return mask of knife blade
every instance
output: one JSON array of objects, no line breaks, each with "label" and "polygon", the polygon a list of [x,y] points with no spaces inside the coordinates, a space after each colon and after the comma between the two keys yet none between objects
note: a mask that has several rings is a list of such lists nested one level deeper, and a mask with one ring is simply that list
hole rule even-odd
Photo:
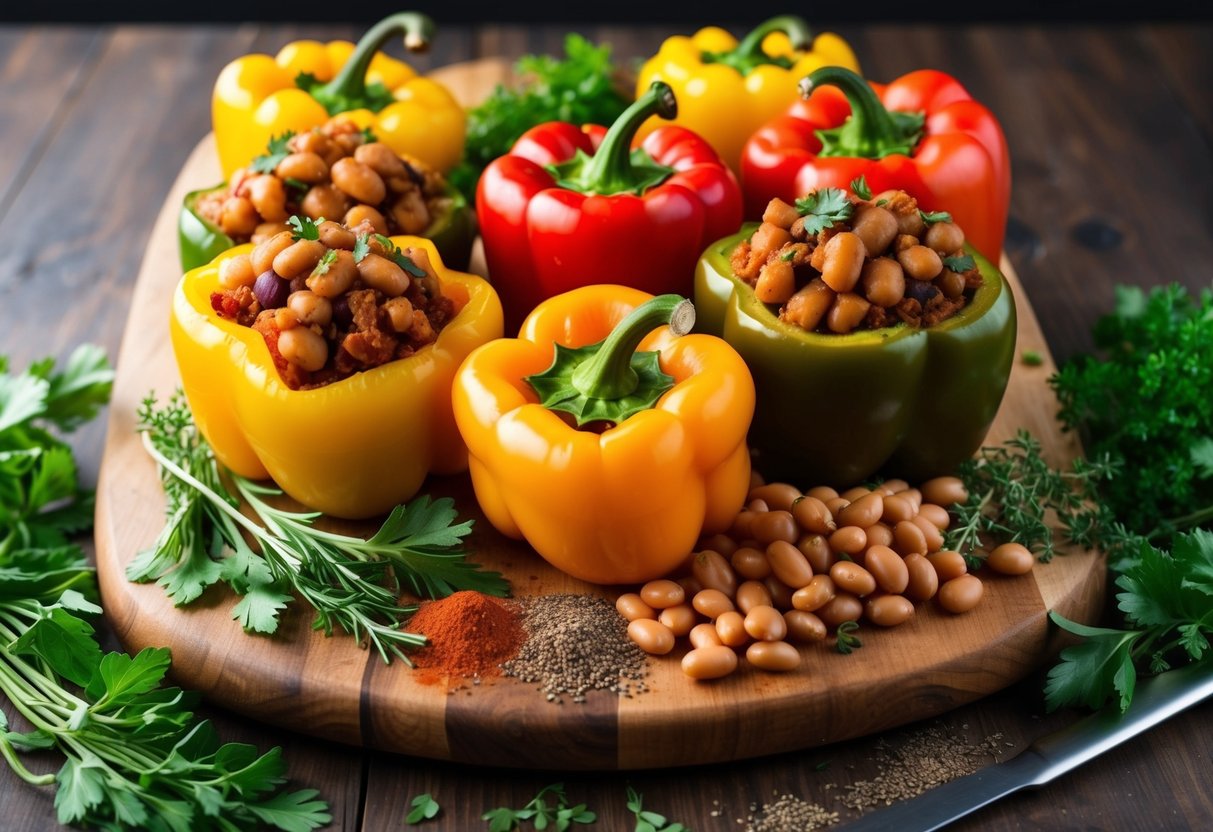
[{"label": "knife blade", "polygon": [[1020,790],[1041,786],[1167,719],[1213,695],[1213,661],[1203,661],[1138,682],[1130,707],[1122,714],[1111,708],[1106,708],[1054,733],[1037,740],[1016,757],[940,786],[911,799],[882,810],[871,812],[840,828],[846,832],[865,832],[877,830],[896,830],[900,832],[929,832],[943,827],[1001,798]]}]

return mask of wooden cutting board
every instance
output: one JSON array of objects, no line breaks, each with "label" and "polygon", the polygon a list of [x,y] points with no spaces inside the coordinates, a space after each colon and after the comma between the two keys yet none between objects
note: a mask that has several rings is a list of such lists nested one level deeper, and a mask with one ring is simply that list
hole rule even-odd
[{"label": "wooden cutting board", "polygon": [[[171,296],[179,277],[175,230],[178,207],[185,192],[220,181],[212,137],[197,146],[166,199],[144,257],[119,358],[104,456],[97,492],[96,530],[98,571],[107,617],[127,650],[171,646],[176,683],[202,692],[211,700],[261,720],[330,739],[421,756],[481,764],[557,769],[633,769],[733,760],[844,740],[932,716],[1007,686],[1042,664],[1051,649],[1046,610],[1056,609],[1072,619],[1093,622],[1103,604],[1104,560],[1094,553],[1072,552],[1020,579],[983,574],[987,595],[977,610],[958,618],[923,603],[910,623],[889,632],[864,627],[863,648],[846,657],[822,645],[804,649],[801,669],[785,676],[744,670],[716,683],[694,683],[681,673],[677,654],[652,661],[647,693],[626,699],[595,691],[584,704],[549,704],[534,686],[503,678],[448,693],[447,684],[425,684],[402,662],[389,666],[342,634],[329,638],[310,630],[310,611],[294,603],[275,637],[246,635],[231,617],[234,595],[216,586],[187,608],[175,608],[156,584],[132,584],[124,578],[125,567],[162,529],[164,500],[155,466],[134,432],[137,407],[151,389],[164,398],[179,384],[166,329]],[[1019,350],[1034,350],[1045,359],[1037,368],[1017,363],[988,442],[999,442],[1024,427],[1037,436],[1053,464],[1065,463],[1079,452],[1076,441],[1057,430],[1054,399],[1045,381],[1055,368],[1023,289],[1004,258],[1002,266],[1019,300]],[[497,535],[478,510],[466,476],[431,479],[425,491],[454,497],[462,514],[477,520],[471,542],[476,559],[510,577],[516,595],[611,592],[570,578],[550,567],[526,546]],[[438,74],[468,104],[481,99],[509,71],[503,62],[487,61],[450,67]]]}]

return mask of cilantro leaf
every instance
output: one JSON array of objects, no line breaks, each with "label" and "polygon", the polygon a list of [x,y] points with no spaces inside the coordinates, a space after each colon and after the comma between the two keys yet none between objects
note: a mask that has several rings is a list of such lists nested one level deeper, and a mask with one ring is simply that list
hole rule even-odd
[{"label": "cilantro leaf", "polygon": [[322,800],[315,799],[319,793],[313,789],[304,789],[298,791],[278,794],[265,801],[249,805],[248,809],[259,820],[285,832],[308,832],[326,825],[332,821],[332,815],[328,811],[328,805]]},{"label": "cilantro leaf", "polygon": [[963,273],[976,268],[976,264],[974,259],[971,255],[966,254],[959,256],[942,258],[942,262],[944,267],[958,273]]},{"label": "cilantro leaf", "polygon": [[80,820],[103,800],[106,791],[104,782],[105,770],[103,762],[94,755],[89,754],[81,759],[69,758],[56,775],[57,788],[54,803],[60,823],[69,824]]},{"label": "cilantro leaf", "polygon": [[309,240],[314,241],[319,239],[319,225],[326,221],[323,217],[313,220],[309,217],[305,216],[293,215],[288,219],[287,223],[293,230],[292,239],[297,241],[302,240]]},{"label": "cilantro leaf", "polygon": [[938,223],[950,223],[953,221],[950,213],[945,211],[931,212],[924,212],[920,210],[919,213],[924,223],[928,226]]},{"label": "cilantro leaf", "polygon": [[815,234],[838,223],[850,219],[854,213],[854,206],[840,188],[822,188],[812,192],[805,197],[796,200],[795,207],[804,220],[805,231],[809,234]]},{"label": "cilantro leaf", "polygon": [[49,384],[44,418],[63,431],[70,431],[95,417],[101,408],[109,399],[114,373],[102,349],[94,345],[85,344],[76,348],[71,354],[62,370],[47,377]]},{"label": "cilantro leaf", "polygon": [[355,263],[360,263],[370,252],[369,240],[371,235],[367,233],[357,235],[353,251],[353,255]]},{"label": "cilantro leaf", "polygon": [[267,147],[267,152],[254,158],[251,167],[255,172],[263,174],[272,174],[277,167],[291,152],[288,143],[295,135],[294,131],[288,131],[271,138]]},{"label": "cilantro leaf", "polygon": [[271,634],[277,631],[279,614],[293,598],[284,592],[276,583],[252,582],[247,587],[241,599],[232,610],[232,618],[238,621],[246,631]]},{"label": "cilantro leaf", "polygon": [[861,175],[850,182],[850,190],[859,198],[865,200],[872,200],[872,193],[868,184],[865,176]]}]

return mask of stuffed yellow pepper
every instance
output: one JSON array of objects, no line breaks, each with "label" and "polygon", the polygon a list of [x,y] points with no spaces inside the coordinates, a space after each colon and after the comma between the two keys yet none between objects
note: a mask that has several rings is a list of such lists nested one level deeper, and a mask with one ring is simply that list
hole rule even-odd
[{"label": "stuffed yellow pepper", "polygon": [[427,48],[435,26],[427,16],[405,12],[389,16],[371,28],[356,46],[346,41],[297,41],[285,45],[274,58],[263,54],[246,55],[228,64],[217,78],[212,101],[213,128],[224,179],[263,153],[272,139],[287,133],[303,133],[341,115],[372,131],[375,136],[398,153],[413,156],[444,173],[462,156],[465,128],[465,112],[447,89],[434,81],[420,76],[408,65],[378,52],[393,35],[402,35],[406,48],[417,52]]},{"label": "stuffed yellow pepper", "polygon": [[245,478],[271,478],[294,499],[325,514],[359,519],[380,514],[415,496],[427,474],[464,471],[468,461],[451,412],[451,384],[458,365],[475,348],[502,335],[502,308],[494,290],[481,278],[444,269],[433,242],[418,237],[382,237],[329,222],[314,224],[304,219],[296,228],[257,245],[236,246],[208,265],[186,273],[175,293],[171,316],[171,339],[187,398],[199,428],[222,464]]},{"label": "stuffed yellow pepper", "polygon": [[701,533],[726,530],[743,503],[749,485],[750,463],[745,438],[753,412],[754,388],[748,369],[736,352],[718,337],[687,333],[694,321],[693,305],[677,295],[656,296],[622,286],[594,284],[546,300],[529,315],[518,339],[501,339],[475,351],[459,370],[453,392],[456,422],[469,450],[469,466],[477,498],[489,521],[506,536],[525,539],[544,558],[567,574],[596,583],[634,583],[666,575],[687,558]]}]

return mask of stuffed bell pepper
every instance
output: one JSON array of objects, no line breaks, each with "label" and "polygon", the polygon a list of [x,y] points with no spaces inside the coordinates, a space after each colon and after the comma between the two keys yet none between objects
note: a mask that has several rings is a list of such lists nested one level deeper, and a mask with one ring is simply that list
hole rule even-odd
[{"label": "stuffed bell pepper", "polygon": [[634,583],[665,576],[688,557],[701,533],[726,530],[745,500],[751,474],[746,436],[753,410],[754,392],[749,370],[735,351],[714,336],[684,334],[695,320],[691,303],[673,294],[657,297],[623,286],[598,285],[577,289],[546,301],[527,318],[519,338],[498,340],[473,352],[458,372],[453,394],[456,420],[469,451],[469,465],[477,499],[490,522],[506,536],[525,539],[544,558],[567,574],[596,583]]},{"label": "stuffed bell pepper", "polygon": [[[760,24],[740,42],[720,27],[706,27],[692,36],[675,36],[666,40],[657,54],[643,65],[636,84],[638,96],[658,79],[672,85],[680,105],[675,123],[690,129],[707,140],[731,169],[738,173],[743,144],[757,128],[784,111],[796,98],[797,81],[822,66],[841,66],[858,71],[859,65],[849,45],[837,35],[825,32],[813,38],[805,21],[796,16],[779,16]],[[651,119],[640,131],[641,138],[661,124]]]},{"label": "stuffed bell pepper", "polygon": [[918,70],[884,85],[866,82],[854,73],[837,67],[816,70],[802,82],[803,99],[756,132],[746,145],[741,166],[747,218],[757,219],[773,196],[788,202],[817,188],[846,188],[855,177],[864,176],[874,191],[898,188],[910,193],[926,211],[947,210],[964,229],[969,243],[995,263],[1001,254],[1009,207],[1011,180],[1009,155],[1002,129],[991,112],[971,97],[955,78],[933,70]]},{"label": "stuffed bell pepper", "polygon": [[856,197],[834,188],[819,189],[789,205],[776,197],[766,208],[762,223],[710,246],[697,269],[695,300],[702,330],[724,337],[743,357],[753,373],[758,400],[750,440],[755,450],[755,466],[765,477],[848,486],[882,471],[916,481],[947,473],[977,449],[997,411],[1008,380],[1016,336],[1015,307],[1009,286],[994,266],[966,243],[965,230],[944,212],[923,213],[912,196],[901,190],[872,194],[862,178],[853,183]]},{"label": "stuffed bell pepper", "polygon": [[403,36],[405,47],[413,52],[427,49],[434,30],[433,21],[421,14],[404,12],[391,15],[372,27],[356,46],[346,41],[321,42],[308,40],[289,43],[274,57],[262,54],[247,55],[228,64],[217,77],[212,100],[213,129],[224,179],[264,152],[271,139],[288,132],[304,133],[341,114],[370,130],[395,152],[415,157],[444,173],[462,157],[466,113],[449,92],[437,82],[419,76],[405,63],[378,52],[393,36]]},{"label": "stuffed bell pepper", "polygon": [[475,234],[475,215],[463,196],[437,171],[417,158],[401,155],[376,138],[372,130],[359,128],[353,120],[342,117],[297,135],[289,132],[277,137],[250,164],[235,171],[226,184],[187,194],[178,221],[180,259],[185,272],[206,264],[233,245],[249,242],[256,244],[287,229],[286,218],[299,214],[317,221],[327,217],[353,227],[366,220],[380,235],[417,235],[433,240],[445,265],[458,270],[467,270]]},{"label": "stuffed bell pepper", "polygon": [[490,276],[504,302],[507,329],[514,332],[526,315],[543,300],[576,287],[602,283],[622,283],[656,294],[671,292],[689,294],[695,261],[707,243],[737,229],[741,221],[741,195],[736,179],[708,144],[687,129],[673,126],[654,130],[638,148],[631,147],[637,126],[653,113],[669,119],[678,111],[670,86],[657,82],[620,116],[610,129],[551,121],[525,132],[508,154],[488,165],[477,188],[477,213]]},{"label": "stuffed bell pepper", "polygon": [[352,229],[335,222],[292,217],[292,228],[256,245],[240,245],[184,276],[174,296],[170,332],[183,386],[196,422],[221,463],[240,475],[256,479],[270,476],[289,495],[309,507],[338,517],[361,518],[381,514],[415,495],[428,472],[451,473],[466,469],[467,457],[451,412],[451,384],[459,363],[475,348],[502,335],[501,309],[494,290],[480,278],[445,269],[431,240],[377,235],[368,222]]}]

